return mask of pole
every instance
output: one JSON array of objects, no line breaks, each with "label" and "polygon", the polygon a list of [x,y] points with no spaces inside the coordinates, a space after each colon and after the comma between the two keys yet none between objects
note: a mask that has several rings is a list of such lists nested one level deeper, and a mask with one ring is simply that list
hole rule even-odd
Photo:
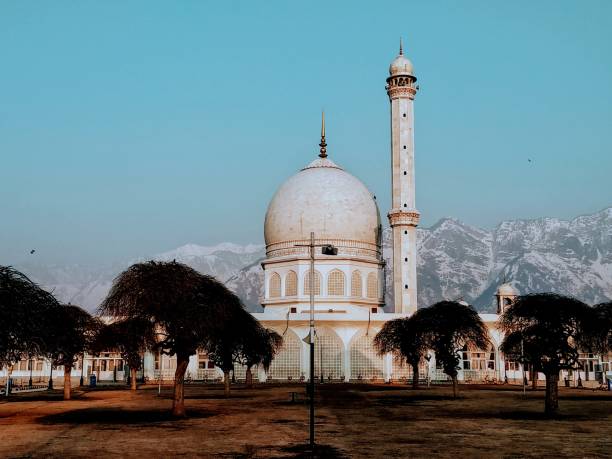
[{"label": "pole", "polygon": [[30,369],[29,383],[29,387],[32,387],[33,383],[33,377],[32,379],[33,373],[33,359],[30,357],[29,361]]},{"label": "pole", "polygon": [[524,397],[526,395],[525,378],[525,370],[524,355],[523,344],[523,340],[521,340],[521,355],[522,363],[521,361],[522,369],[522,379],[523,389],[523,393]]},{"label": "pole", "polygon": [[310,378],[309,382],[310,388],[310,445],[311,451],[314,451],[315,437],[315,431],[314,418],[315,414],[314,405],[314,393],[315,389],[314,376],[314,360],[315,356],[314,337],[315,324],[314,321],[314,284],[315,286],[314,278],[315,274],[314,263],[314,257],[315,243],[314,232],[310,232],[310,279],[309,283],[310,293],[310,322],[309,326],[310,330]]},{"label": "pole", "polygon": [[81,367],[80,385],[81,387],[84,386],[84,367],[85,363],[84,360],[85,352],[83,352],[81,365],[82,369]]},{"label": "pole", "polygon": [[321,341],[319,337],[320,351],[320,382],[322,383],[324,382],[323,371],[323,346]]}]

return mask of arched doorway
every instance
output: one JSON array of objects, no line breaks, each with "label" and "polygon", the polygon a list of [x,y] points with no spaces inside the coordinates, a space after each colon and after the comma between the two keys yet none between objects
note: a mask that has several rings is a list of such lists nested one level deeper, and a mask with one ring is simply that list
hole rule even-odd
[{"label": "arched doorway", "polygon": [[316,328],[315,345],[315,378],[320,379],[322,370],[324,380],[338,380],[345,376],[343,369],[343,343],[339,336],[332,330],[326,327]]},{"label": "arched doorway", "polygon": [[350,358],[351,380],[372,380],[383,379],[383,357],[377,353],[373,345],[373,337],[375,333],[367,335],[363,334],[352,340],[350,347]]},{"label": "arched doorway", "polygon": [[[301,369],[301,352],[302,346],[299,337],[291,330],[288,328],[283,337],[283,344],[281,348],[275,356],[270,366],[268,373],[268,378],[278,380],[291,380],[298,381],[302,374]],[[275,330],[281,334],[282,331]]]}]

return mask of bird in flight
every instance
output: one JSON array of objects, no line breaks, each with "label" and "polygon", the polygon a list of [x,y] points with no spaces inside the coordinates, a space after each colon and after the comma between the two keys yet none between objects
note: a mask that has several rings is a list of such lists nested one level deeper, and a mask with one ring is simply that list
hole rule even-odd
[{"label": "bird in flight", "polygon": [[35,253],[35,249],[31,249],[33,250],[30,250],[30,254],[34,254]]}]

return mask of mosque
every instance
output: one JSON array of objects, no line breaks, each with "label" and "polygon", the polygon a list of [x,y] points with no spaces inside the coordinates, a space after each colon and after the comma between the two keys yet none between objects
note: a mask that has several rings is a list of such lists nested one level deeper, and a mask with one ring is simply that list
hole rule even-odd
[{"label": "mosque", "polygon": [[[273,329],[284,337],[284,343],[267,372],[261,367],[256,374],[260,381],[305,381],[309,373],[309,346],[306,342],[309,331],[311,288],[314,299],[316,333],[315,338],[315,377],[327,381],[403,381],[413,377],[411,368],[396,361],[392,355],[379,356],[372,345],[373,338],[386,321],[411,315],[417,308],[417,251],[416,230],[420,216],[415,199],[414,139],[414,101],[419,88],[412,63],[404,54],[400,43],[399,55],[391,62],[385,88],[390,101],[391,151],[391,185],[392,207],[387,214],[392,233],[392,266],[386,266],[382,256],[382,221],[376,200],[364,184],[328,157],[323,117],[319,154],[278,188],[267,209],[264,226],[266,257],[262,264],[264,272],[264,312],[252,314],[266,327]],[[497,314],[480,314],[490,331],[491,345],[488,349],[463,349],[459,379],[466,381],[523,381],[523,369],[518,362],[507,361],[498,349],[503,337],[496,327],[498,316],[518,295],[512,286],[505,284],[496,291]],[[118,354],[106,353],[96,357],[88,356],[74,369],[73,376],[96,374],[100,380],[125,378],[123,362]],[[144,357],[144,376],[150,380],[172,380],[176,366],[176,357],[147,353]],[[190,359],[187,377],[194,380],[219,380],[222,374],[202,351]],[[32,373],[49,375],[48,361],[24,362],[17,364],[13,370],[14,378]],[[432,356],[420,369],[419,378],[435,381],[448,379]],[[582,356],[584,371],[579,373],[583,381],[594,380],[599,357],[587,354]],[[384,298],[384,270],[392,268],[393,305]],[[244,379],[245,369],[237,366],[234,371],[236,379]],[[311,245],[314,241],[314,275],[311,283]],[[336,250],[321,250],[330,245]]]},{"label": "mosque", "polygon": [[[396,380],[412,377],[410,368],[396,361],[391,355],[379,356],[373,346],[373,338],[386,321],[411,315],[417,308],[417,278],[416,267],[417,251],[416,230],[420,216],[415,199],[414,138],[414,100],[419,88],[412,63],[404,54],[401,43],[399,53],[390,65],[385,87],[390,104],[391,144],[391,188],[392,206],[387,215],[392,233],[393,298],[392,312],[385,312],[384,263],[381,243],[382,225],[380,213],[375,198],[362,182],[328,157],[323,117],[319,155],[296,174],[281,185],[268,206],[264,227],[266,258],[262,264],[264,271],[264,312],[254,314],[266,327],[271,328],[283,335],[285,344],[274,360],[268,374],[259,376],[282,380],[304,379],[308,377],[309,360],[307,338],[309,334],[310,288],[313,286],[316,330],[315,347],[315,375],[322,380]],[[494,348],[479,354],[478,369],[491,372],[491,379],[496,377],[502,358]],[[443,377],[433,359],[422,367],[423,376]],[[310,253],[311,237],[316,247],[314,275],[311,284]],[[500,293],[502,302],[508,302],[516,294],[507,284]],[[335,253],[322,254],[322,246],[335,246]],[[497,315],[482,315],[488,322],[496,322]],[[473,359],[466,349],[466,359]]]}]

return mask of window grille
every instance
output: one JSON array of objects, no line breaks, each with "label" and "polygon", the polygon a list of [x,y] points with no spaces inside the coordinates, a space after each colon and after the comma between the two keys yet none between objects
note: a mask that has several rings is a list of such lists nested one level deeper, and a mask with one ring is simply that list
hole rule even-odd
[{"label": "window grille", "polygon": [[375,299],[378,298],[378,281],[376,273],[372,272],[368,274],[367,281],[367,297],[371,299]]},{"label": "window grille", "polygon": [[[246,379],[246,369],[247,369],[246,365],[242,365],[237,363],[234,363],[233,371],[234,375],[234,378],[238,381],[245,381]],[[256,366],[251,368],[252,375],[254,381],[257,380],[257,368]]]},{"label": "window grille", "polygon": [[362,281],[362,277],[361,272],[356,270],[352,272],[351,279],[351,296],[356,297],[363,297]]},{"label": "window grille", "polygon": [[287,330],[284,337],[283,344],[281,348],[274,357],[268,372],[268,377],[272,379],[283,380],[287,380],[290,378],[295,381],[299,381],[301,374],[301,342],[298,336],[292,330]]},{"label": "window grille", "polygon": [[[319,272],[315,270],[314,283],[314,295],[321,295],[321,276]],[[310,270],[308,270],[304,277],[304,295],[310,295]]]},{"label": "window grille", "polygon": [[270,298],[276,298],[280,297],[281,289],[281,279],[279,274],[275,272],[271,274],[270,279],[270,289],[269,294]]},{"label": "window grille", "polygon": [[345,278],[344,273],[338,270],[335,270],[329,273],[328,280],[328,296],[345,296]]},{"label": "window grille", "polygon": [[290,270],[286,276],[285,283],[285,296],[296,296],[297,294],[297,276],[295,272]]},{"label": "window grille", "polygon": [[[412,366],[403,360],[398,359],[393,355],[391,375],[391,379],[395,381],[399,380],[406,381],[412,381],[413,375]],[[421,381],[427,378],[427,367],[429,364],[426,360],[422,360],[419,365],[419,374],[418,376]]]}]

